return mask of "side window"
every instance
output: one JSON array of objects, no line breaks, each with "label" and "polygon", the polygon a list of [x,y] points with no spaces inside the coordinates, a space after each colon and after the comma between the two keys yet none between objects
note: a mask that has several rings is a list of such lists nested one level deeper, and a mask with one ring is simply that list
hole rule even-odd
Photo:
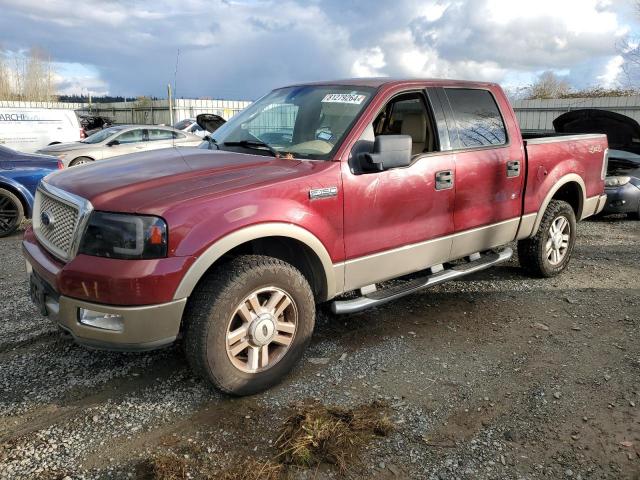
[{"label": "side window", "polygon": [[154,141],[169,140],[173,139],[173,132],[169,130],[159,129],[148,129],[148,141]]},{"label": "side window", "polygon": [[120,144],[135,143],[143,141],[143,129],[134,129],[136,130],[131,130],[123,133],[116,138],[116,139]]},{"label": "side window", "polygon": [[373,128],[375,135],[408,135],[412,137],[412,154],[416,155],[421,153],[437,151],[438,147],[431,117],[428,112],[424,97],[420,93],[398,96],[388,103],[373,123]]},{"label": "side window", "polygon": [[182,133],[178,132],[170,132],[171,136],[171,138],[176,139],[185,139],[186,137],[187,136]]},{"label": "side window", "polygon": [[504,122],[497,105],[491,93],[487,90],[467,89],[457,89],[449,88],[445,91],[452,109],[456,124],[461,148],[467,148],[502,145],[506,144],[507,138]]}]

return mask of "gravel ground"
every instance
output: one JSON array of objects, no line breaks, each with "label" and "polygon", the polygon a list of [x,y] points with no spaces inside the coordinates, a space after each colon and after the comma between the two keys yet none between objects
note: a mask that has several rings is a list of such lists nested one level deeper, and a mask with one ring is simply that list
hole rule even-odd
[{"label": "gravel ground", "polygon": [[119,354],[86,350],[59,336],[54,327],[38,315],[28,300],[24,263],[20,254],[20,234],[1,240],[0,357],[0,479],[142,478],[140,465],[153,456],[169,452],[190,463],[194,478],[218,475],[243,458],[269,459],[276,455],[273,445],[291,404],[310,399],[329,405],[354,407],[382,399],[388,404],[396,428],[391,435],[366,444],[359,462],[342,475],[328,464],[311,471],[295,471],[295,478],[418,478],[431,479],[640,478],[640,233],[640,223],[615,218],[581,223],[571,269],[555,279],[527,279],[514,260],[502,266],[411,296],[378,309],[340,318],[320,311],[314,340],[302,364],[278,387],[255,397],[234,399],[220,395],[191,374],[178,347],[145,354]]}]

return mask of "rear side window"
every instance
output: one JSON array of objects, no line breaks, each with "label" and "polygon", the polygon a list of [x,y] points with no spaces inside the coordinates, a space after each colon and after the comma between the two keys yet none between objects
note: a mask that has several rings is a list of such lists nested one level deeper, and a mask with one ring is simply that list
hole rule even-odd
[{"label": "rear side window", "polygon": [[469,148],[502,145],[506,144],[507,138],[504,122],[492,94],[488,90],[466,89],[445,89],[448,98],[452,109],[458,131],[461,148]]},{"label": "rear side window", "polygon": [[148,140],[150,141],[169,140],[173,139],[173,132],[168,130],[158,129],[148,129]]}]

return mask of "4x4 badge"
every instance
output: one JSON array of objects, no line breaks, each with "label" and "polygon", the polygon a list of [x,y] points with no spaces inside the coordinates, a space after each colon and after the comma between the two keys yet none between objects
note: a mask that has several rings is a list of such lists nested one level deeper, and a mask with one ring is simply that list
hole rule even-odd
[{"label": "4x4 badge", "polygon": [[338,188],[335,186],[331,187],[327,187],[318,189],[313,189],[309,191],[309,198],[312,200],[316,199],[332,197],[337,196]]}]

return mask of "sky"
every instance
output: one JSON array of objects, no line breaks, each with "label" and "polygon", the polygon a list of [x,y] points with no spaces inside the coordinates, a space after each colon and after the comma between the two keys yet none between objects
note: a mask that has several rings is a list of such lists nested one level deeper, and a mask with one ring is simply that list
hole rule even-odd
[{"label": "sky", "polygon": [[55,66],[58,91],[62,94],[84,93],[134,96],[147,95],[165,97],[168,82],[176,86],[176,96],[253,100],[273,88],[297,82],[368,76],[415,77],[440,77],[495,81],[510,89],[531,84],[539,73],[549,69],[566,78],[575,88],[627,86],[619,47],[625,40],[640,37],[640,10],[634,0],[284,0],[0,0],[0,50],[7,57],[22,55],[32,46],[47,50]]}]

